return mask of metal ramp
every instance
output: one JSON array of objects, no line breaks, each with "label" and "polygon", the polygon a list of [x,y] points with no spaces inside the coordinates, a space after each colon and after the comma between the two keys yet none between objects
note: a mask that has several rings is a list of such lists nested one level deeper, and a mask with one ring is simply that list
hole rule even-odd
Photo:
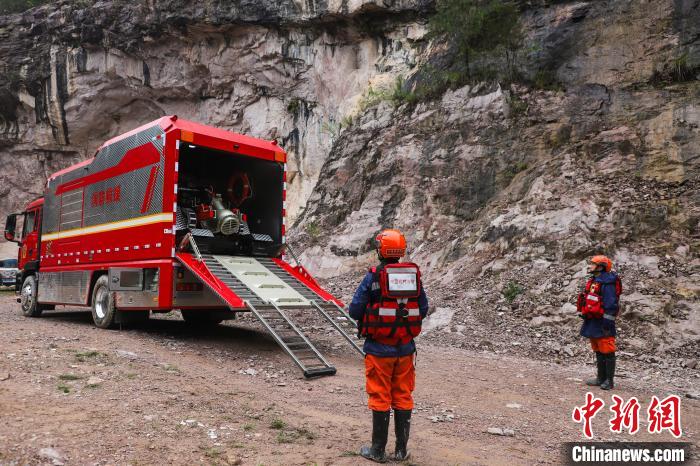
[{"label": "metal ramp", "polygon": [[300,311],[311,310],[319,312],[360,354],[365,355],[353,336],[355,329],[354,322],[345,311],[334,302],[325,302],[320,296],[281,267],[273,259],[232,256],[198,255],[197,259],[190,255],[185,256],[178,254],[181,262],[202,279],[225,303],[232,305],[226,292],[233,292],[255,316],[278,344],[292,359],[307,378],[335,374],[337,369],[329,363],[304,333],[299,325],[295,323],[290,311]]},{"label": "metal ramp", "polygon": [[266,267],[271,272],[276,275],[310,302],[313,308],[320,312],[323,317],[349,342],[354,349],[364,356],[364,353],[360,346],[360,339],[353,337],[357,332],[357,328],[354,321],[345,310],[332,301],[325,302],[319,295],[298,280],[281,267],[272,258],[259,258],[258,261]]},{"label": "metal ramp", "polygon": [[257,308],[247,302],[249,308],[277,342],[293,360],[307,378],[326,375],[332,375],[336,374],[336,368],[329,363],[309,340],[301,330],[282,309],[274,305],[262,308]]}]

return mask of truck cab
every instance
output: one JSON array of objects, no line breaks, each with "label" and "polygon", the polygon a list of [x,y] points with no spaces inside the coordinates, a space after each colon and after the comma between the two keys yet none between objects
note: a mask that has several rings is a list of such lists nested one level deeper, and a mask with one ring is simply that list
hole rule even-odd
[{"label": "truck cab", "polygon": [[[39,269],[39,254],[41,242],[41,229],[43,205],[43,197],[30,202],[23,212],[10,214],[6,219],[4,236],[7,241],[18,243],[19,248],[17,262],[18,271],[16,278],[16,288],[20,295],[19,300],[22,304],[23,312],[27,315],[34,316],[40,314],[43,308],[35,304],[37,293],[37,282],[36,275]],[[18,233],[18,219],[22,223]]]}]

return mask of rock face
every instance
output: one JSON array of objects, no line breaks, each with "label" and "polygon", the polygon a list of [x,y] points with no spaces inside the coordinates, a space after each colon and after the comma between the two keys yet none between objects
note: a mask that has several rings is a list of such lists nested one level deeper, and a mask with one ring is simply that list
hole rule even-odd
[{"label": "rock face", "polygon": [[[101,141],[166,113],[265,138],[277,138],[289,152],[289,212],[295,220],[291,241],[301,246],[304,263],[318,276],[356,275],[375,258],[370,239],[380,228],[394,226],[406,230],[411,258],[421,264],[434,305],[455,311],[444,327],[455,343],[474,327],[517,327],[534,338],[558,335],[574,340],[579,323],[571,304],[582,281],[586,256],[602,252],[612,256],[624,278],[626,319],[621,322],[624,335],[651,348],[698,355],[700,259],[697,250],[700,237],[700,109],[700,0],[522,2],[527,49],[523,54],[522,72],[543,86],[477,84],[447,91],[437,99],[416,104],[375,99],[370,89],[391,87],[399,75],[412,84],[420,64],[433,61],[441,50],[425,36],[432,0],[214,1],[151,0],[142,2],[59,2],[0,19],[0,163],[0,215],[16,209],[41,192],[46,174],[91,155]],[[557,343],[552,352],[574,354]]]},{"label": "rock face", "polygon": [[6,168],[0,176],[0,215],[17,209],[41,193],[47,174],[90,156],[104,140],[168,113],[267,139],[277,138],[289,153],[289,214],[294,217],[310,194],[326,156],[338,134],[343,115],[350,114],[370,82],[407,70],[415,62],[425,30],[424,19],[431,3],[425,0],[399,1],[214,1],[190,2],[172,0],[139,2],[56,2],[15,15],[0,17],[0,162]]},{"label": "rock face", "polygon": [[[688,287],[688,282],[700,282],[698,247],[700,236],[700,121],[698,117],[700,42],[692,31],[700,22],[700,2],[570,2],[526,12],[529,40],[540,45],[530,58],[560,82],[556,89],[541,90],[520,86],[477,85],[446,92],[439,101],[394,107],[385,102],[359,117],[340,137],[330,153],[304,214],[297,220],[296,239],[308,245],[303,258],[320,275],[350,273],[375,261],[370,239],[381,228],[395,226],[406,231],[411,258],[423,266],[436,305],[460,309],[453,319],[455,326],[511,327],[541,335],[543,325],[556,329],[548,334],[574,340],[580,324],[572,304],[584,280],[585,259],[596,253],[610,254],[624,278],[622,336],[644,338],[648,351],[673,349],[698,354],[698,287]],[[521,289],[508,301],[508,286]],[[315,225],[310,233],[301,227]]]}]

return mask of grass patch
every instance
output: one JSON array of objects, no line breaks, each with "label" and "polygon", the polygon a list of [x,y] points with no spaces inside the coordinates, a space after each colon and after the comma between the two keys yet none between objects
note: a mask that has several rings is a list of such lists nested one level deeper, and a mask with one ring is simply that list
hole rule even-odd
[{"label": "grass patch", "polygon": [[502,291],[503,295],[508,302],[511,303],[521,294],[525,291],[523,287],[518,283],[514,281],[509,281]]},{"label": "grass patch", "polygon": [[174,373],[178,373],[181,371],[180,370],[177,366],[167,363],[163,364],[161,366],[165,371]]},{"label": "grass patch", "polygon": [[276,439],[277,443],[285,444],[294,443],[298,440],[305,440],[311,442],[316,438],[316,434],[304,427],[300,428],[296,428],[289,430],[280,430],[277,435]]},{"label": "grass patch", "polygon": [[276,418],[272,420],[270,424],[270,428],[278,430],[284,429],[287,425],[283,420],[279,418]]},{"label": "grass patch", "polygon": [[211,459],[217,459],[222,456],[224,452],[220,449],[215,447],[200,447],[203,451],[204,456]]},{"label": "grass patch", "polygon": [[104,354],[94,350],[87,350],[89,351],[85,351],[76,353],[75,358],[80,362],[84,362],[89,359],[95,359],[99,357],[104,356]]},{"label": "grass patch", "polygon": [[58,390],[64,393],[70,393],[70,387],[64,384],[58,384],[57,387]]},{"label": "grass patch", "polygon": [[355,457],[359,456],[359,453],[352,451],[347,450],[345,451],[344,451],[338,456],[343,457]]},{"label": "grass patch", "polygon": [[518,95],[513,93],[508,99],[508,102],[510,110],[510,114],[511,118],[516,119],[527,114],[529,106],[527,102],[521,99]]},{"label": "grass patch", "polygon": [[559,82],[555,71],[547,69],[540,69],[535,75],[532,81],[532,86],[536,89],[543,90],[558,91],[562,91],[564,86]]},{"label": "grass patch", "polygon": [[700,71],[700,66],[691,66],[688,61],[688,52],[684,52],[664,65],[662,69],[656,69],[649,80],[651,84],[658,87],[668,84],[680,83],[694,80]]},{"label": "grass patch", "polygon": [[246,432],[254,431],[255,425],[248,423],[243,426],[243,430]]},{"label": "grass patch", "polygon": [[126,378],[132,380],[138,377],[138,374],[136,373],[129,373],[125,374],[125,376]]},{"label": "grass patch", "polygon": [[57,377],[61,380],[68,381],[73,381],[81,379],[82,377],[77,375],[68,373],[69,374],[62,374]]},{"label": "grass patch", "polygon": [[313,221],[306,224],[305,229],[306,233],[312,238],[310,239],[317,240],[321,235],[321,229],[318,223],[314,221]]},{"label": "grass patch", "polygon": [[500,178],[504,185],[508,185],[515,177],[519,173],[527,169],[528,167],[527,163],[520,161],[509,165],[499,174]]},{"label": "grass patch", "polygon": [[294,438],[290,435],[284,431],[279,431],[276,438],[277,443],[284,444],[289,444],[294,442],[295,438]]},{"label": "grass patch", "polygon": [[316,438],[316,434],[306,428],[300,428],[296,429],[296,431],[299,436],[304,438],[308,440],[313,440]]}]

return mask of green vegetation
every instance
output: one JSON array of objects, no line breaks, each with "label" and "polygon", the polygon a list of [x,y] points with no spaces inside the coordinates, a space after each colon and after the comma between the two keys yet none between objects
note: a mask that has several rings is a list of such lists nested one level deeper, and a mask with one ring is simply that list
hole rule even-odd
[{"label": "green vegetation", "polygon": [[280,431],[277,435],[276,439],[277,443],[285,444],[289,443],[293,443],[294,439],[294,438],[283,431]]},{"label": "green vegetation", "polygon": [[279,418],[274,418],[276,419],[273,419],[270,425],[270,428],[280,430],[285,428],[286,424],[283,420]]},{"label": "green vegetation", "polygon": [[334,139],[339,135],[341,129],[341,125],[331,120],[327,122],[323,122],[321,126],[321,131],[326,134],[330,135],[331,138]]},{"label": "green vegetation", "polygon": [[49,3],[49,0],[0,0],[0,15],[9,14],[22,12],[34,7],[44,4]]},{"label": "green vegetation", "polygon": [[305,440],[309,442],[313,441],[317,436],[312,432],[306,428],[295,428],[290,430],[280,430],[277,435],[276,439],[277,443],[287,444],[288,443],[293,443],[298,440]]},{"label": "green vegetation", "polygon": [[458,73],[466,83],[475,77],[487,76],[494,73],[493,64],[489,65],[489,56],[500,55],[505,60],[507,77],[512,80],[515,74],[516,51],[521,47],[523,38],[518,7],[515,2],[504,0],[438,0],[436,14],[430,19],[429,26],[431,34],[436,37],[443,37],[456,46],[456,59],[452,71]]},{"label": "green vegetation", "polygon": [[289,102],[287,106],[287,110],[290,114],[295,115],[297,114],[299,110],[301,105],[301,101],[300,99],[295,97]]},{"label": "green vegetation", "polygon": [[319,238],[321,234],[321,229],[317,221],[312,221],[308,223],[307,223],[305,227],[305,229],[306,233],[310,236],[312,240],[315,240]]},{"label": "green vegetation", "polygon": [[518,161],[507,166],[500,174],[501,181],[504,185],[508,185],[515,177],[519,173],[527,169],[528,167],[527,163],[523,161]]},{"label": "green vegetation", "polygon": [[540,69],[535,75],[533,79],[532,84],[536,89],[558,91],[562,90],[562,87],[557,78],[556,74],[553,70],[545,69]]},{"label": "green vegetation", "polygon": [[83,377],[78,376],[74,374],[66,373],[68,374],[62,374],[57,377],[61,380],[68,381],[72,381],[81,379]]},{"label": "green vegetation", "polygon": [[526,115],[529,105],[516,94],[515,93],[511,93],[508,98],[508,102],[510,110],[510,118],[517,119],[521,116]]},{"label": "green vegetation", "polygon": [[216,459],[222,456],[224,452],[220,449],[215,447],[201,447],[199,448],[203,450],[204,456],[211,459]]},{"label": "green vegetation", "polygon": [[560,147],[569,142],[571,135],[571,126],[565,125],[560,127],[555,131],[554,131],[548,135],[545,141],[546,146],[553,149],[556,149]]},{"label": "green vegetation", "polygon": [[510,304],[516,299],[518,295],[522,294],[525,290],[518,282],[510,281],[502,291],[503,295]]},{"label": "green vegetation", "polygon": [[[414,103],[419,100],[417,94],[406,89],[404,78],[399,75],[391,87],[385,88],[380,88],[376,89],[371,86],[366,90],[359,104],[359,111],[364,112],[368,109],[377,105],[382,102],[387,101],[392,103],[395,108],[405,103]],[[348,125],[342,124],[343,127],[347,127]],[[352,123],[352,118],[350,117],[350,123]],[[345,122],[348,117],[342,121]]]},{"label": "green vegetation", "polygon": [[664,65],[662,69],[655,70],[650,79],[651,83],[656,86],[661,86],[667,84],[679,83],[694,80],[700,73],[700,65],[691,66],[688,61],[688,53],[684,52]]},{"label": "green vegetation", "polygon": [[163,365],[162,363],[162,368],[168,372],[179,373],[180,371],[180,369],[176,366],[168,363],[164,363]]},{"label": "green vegetation", "polygon": [[57,386],[58,390],[64,393],[70,393],[70,387],[64,384],[58,384]]},{"label": "green vegetation", "polygon": [[76,353],[75,358],[80,362],[84,362],[88,359],[94,359],[103,356],[103,354],[97,351],[93,350],[89,350],[85,351]]},{"label": "green vegetation", "polygon": [[250,431],[254,430],[255,426],[252,424],[248,423],[243,426],[243,430],[246,432],[250,432]]}]

